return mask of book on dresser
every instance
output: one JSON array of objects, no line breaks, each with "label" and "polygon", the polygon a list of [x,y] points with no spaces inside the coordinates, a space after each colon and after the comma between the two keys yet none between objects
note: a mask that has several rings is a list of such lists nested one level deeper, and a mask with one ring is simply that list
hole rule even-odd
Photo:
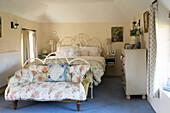
[{"label": "book on dresser", "polygon": [[122,79],[122,83],[126,96],[126,97],[129,101],[131,99],[131,95],[142,95],[142,99],[146,99],[147,88],[147,84],[146,67],[146,50],[144,49],[131,49],[133,50],[124,49],[123,51],[122,49],[121,61],[123,68],[122,70],[123,74]]}]

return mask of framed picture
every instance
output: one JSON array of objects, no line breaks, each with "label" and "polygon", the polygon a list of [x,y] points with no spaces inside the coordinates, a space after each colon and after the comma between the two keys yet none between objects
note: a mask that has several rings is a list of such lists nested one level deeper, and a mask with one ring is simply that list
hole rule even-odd
[{"label": "framed picture", "polygon": [[116,50],[112,50],[111,53],[111,55],[115,55],[116,54]]},{"label": "framed picture", "polygon": [[1,20],[2,20],[0,15],[0,38],[2,38],[2,24]]},{"label": "framed picture", "polygon": [[149,30],[149,12],[147,11],[143,14],[144,22],[144,31],[146,34]]},{"label": "framed picture", "polygon": [[123,27],[112,27],[111,30],[111,41],[114,42],[123,42]]}]

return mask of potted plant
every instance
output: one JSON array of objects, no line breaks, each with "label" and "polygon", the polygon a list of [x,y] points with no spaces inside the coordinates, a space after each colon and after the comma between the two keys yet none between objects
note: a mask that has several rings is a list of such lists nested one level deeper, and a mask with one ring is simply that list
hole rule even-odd
[{"label": "potted plant", "polygon": [[142,35],[141,28],[135,27],[134,29],[130,30],[130,34],[131,38],[133,44],[136,44],[136,48],[139,49],[141,48],[140,37],[141,33]]}]

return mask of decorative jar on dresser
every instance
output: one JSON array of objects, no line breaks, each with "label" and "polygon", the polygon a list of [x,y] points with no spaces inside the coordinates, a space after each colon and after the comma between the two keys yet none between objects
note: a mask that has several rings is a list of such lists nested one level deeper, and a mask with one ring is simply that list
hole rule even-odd
[{"label": "decorative jar on dresser", "polygon": [[124,49],[123,51],[122,49],[121,62],[123,66],[122,72],[123,72],[122,80],[122,84],[125,91],[126,97],[129,101],[131,99],[131,95],[142,95],[142,99],[146,99],[147,87],[146,67],[146,50],[144,49],[131,49],[133,50]]}]

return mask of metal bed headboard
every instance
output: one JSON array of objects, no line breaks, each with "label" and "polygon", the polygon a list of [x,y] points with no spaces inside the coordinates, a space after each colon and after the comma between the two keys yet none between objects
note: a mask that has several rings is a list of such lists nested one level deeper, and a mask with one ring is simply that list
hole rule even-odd
[{"label": "metal bed headboard", "polygon": [[[61,39],[57,42],[56,47],[59,48],[62,46],[72,46],[73,45],[85,47],[83,46],[89,46],[90,42],[91,42],[95,41],[95,45],[96,43],[98,48],[99,47],[102,51],[102,45],[98,39],[94,37],[92,38],[90,38],[87,34],[83,33],[80,33],[74,37],[65,37]],[[71,42],[71,44],[64,44],[64,42]],[[94,42],[92,46],[94,46],[95,48]]]}]

